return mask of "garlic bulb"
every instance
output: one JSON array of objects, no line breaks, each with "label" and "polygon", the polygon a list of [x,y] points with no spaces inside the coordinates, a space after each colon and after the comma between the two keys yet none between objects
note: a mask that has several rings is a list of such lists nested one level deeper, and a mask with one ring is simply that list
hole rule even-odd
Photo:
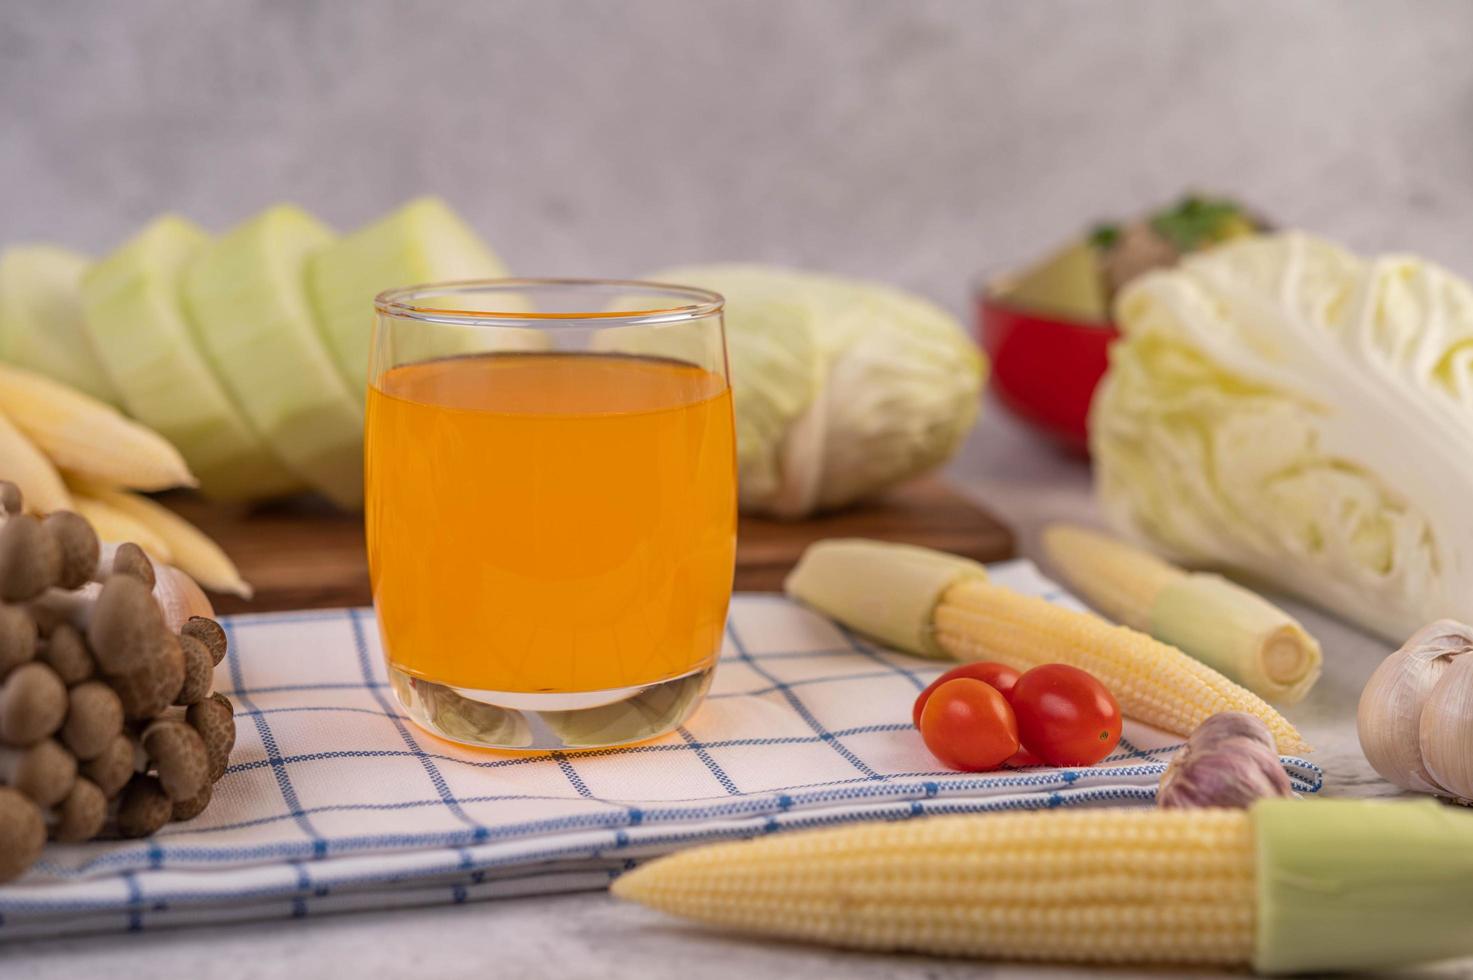
[{"label": "garlic bulb", "polygon": [[1224,712],[1208,717],[1190,736],[1184,748],[1172,759],[1160,783],[1157,800],[1159,806],[1166,808],[1222,807],[1247,808],[1261,798],[1294,796],[1292,785],[1280,762],[1274,738],[1261,719],[1244,712]]},{"label": "garlic bulb", "polygon": [[1465,802],[1473,801],[1473,655],[1455,657],[1439,679],[1422,710],[1419,727],[1419,743],[1423,765],[1437,783],[1451,795]]},{"label": "garlic bulb", "polygon": [[1473,799],[1473,689],[1473,627],[1445,618],[1421,629],[1376,669],[1363,691],[1357,712],[1357,728],[1362,749],[1373,768],[1385,779],[1406,790]]}]

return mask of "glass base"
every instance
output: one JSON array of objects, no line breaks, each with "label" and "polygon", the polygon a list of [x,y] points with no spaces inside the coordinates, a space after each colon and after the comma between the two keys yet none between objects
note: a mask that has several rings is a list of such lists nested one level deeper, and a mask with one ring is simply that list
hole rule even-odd
[{"label": "glass base", "polygon": [[649,686],[563,694],[500,692],[450,687],[407,674],[390,664],[387,673],[395,698],[413,722],[438,737],[473,747],[526,751],[604,748],[644,741],[668,733],[686,721],[703,699],[714,673],[714,664]]}]

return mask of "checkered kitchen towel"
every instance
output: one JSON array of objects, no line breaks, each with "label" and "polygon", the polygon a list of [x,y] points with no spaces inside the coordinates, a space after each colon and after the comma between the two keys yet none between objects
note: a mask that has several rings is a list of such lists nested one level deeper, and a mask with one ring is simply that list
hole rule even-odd
[{"label": "checkered kitchen towel", "polygon": [[[626,749],[509,756],[463,750],[425,736],[398,711],[388,690],[372,612],[364,609],[241,616],[227,620],[233,647],[215,682],[237,705],[238,738],[231,765],[206,813],[148,839],[51,847],[24,880],[0,888],[0,939],[461,902],[484,898],[600,888],[641,859],[698,843],[868,819],[1108,803],[1151,803],[1160,773],[1180,739],[1128,722],[1118,751],[1098,767],[1075,770],[1036,769],[980,774],[940,769],[909,722],[912,699],[942,666],[875,647],[777,595],[747,594],[734,598],[723,656],[707,703],[688,724],[664,739]],[[997,581],[1065,603],[1074,603],[1025,561],[993,567]],[[1318,791],[1322,771],[1301,759],[1285,758],[1284,766],[1301,792]]]}]

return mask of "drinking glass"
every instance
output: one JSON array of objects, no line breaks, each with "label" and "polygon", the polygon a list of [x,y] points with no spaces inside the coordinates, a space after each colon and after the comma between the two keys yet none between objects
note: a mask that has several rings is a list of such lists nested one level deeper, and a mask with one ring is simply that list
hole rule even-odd
[{"label": "drinking glass", "polygon": [[735,436],[720,296],[697,288],[625,281],[518,279],[431,284],[392,290],[378,296],[367,396],[366,447],[366,525],[372,586],[391,688],[410,719],[438,736],[471,745],[520,750],[602,747],[653,738],[680,725],[698,706],[708,688],[721,643],[733,579],[736,532]]}]

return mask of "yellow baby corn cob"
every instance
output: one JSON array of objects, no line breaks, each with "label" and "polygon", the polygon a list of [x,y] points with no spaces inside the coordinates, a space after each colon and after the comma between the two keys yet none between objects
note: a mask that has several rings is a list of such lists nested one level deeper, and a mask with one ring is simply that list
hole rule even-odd
[{"label": "yellow baby corn cob", "polygon": [[1180,735],[1188,735],[1210,716],[1225,711],[1242,711],[1259,716],[1273,733],[1281,752],[1304,752],[1310,749],[1296,729],[1265,701],[1180,650],[1127,627],[1113,625],[1093,614],[1080,612],[982,580],[965,580],[948,588],[933,613],[937,643],[959,661],[994,660],[1022,670],[1047,663],[1066,663],[1089,672],[1109,688],[1125,715]]},{"label": "yellow baby corn cob", "polygon": [[1178,648],[1270,701],[1292,705],[1302,699],[1320,676],[1323,658],[1319,645],[1294,618],[1251,591],[1217,575],[1190,573],[1113,537],[1079,526],[1055,525],[1044,530],[1043,545],[1050,562],[1075,592],[1107,617]]},{"label": "yellow baby corn cob", "polygon": [[108,503],[84,493],[73,493],[73,509],[87,520],[93,527],[99,539],[106,543],[134,542],[156,561],[167,564],[172,563],[173,555],[167,543],[152,530],[139,521]]},{"label": "yellow baby corn cob", "polygon": [[1305,752],[1310,748],[1290,723],[1260,698],[1177,649],[1131,629],[990,583],[982,566],[935,553],[937,562],[924,562],[925,549],[840,538],[811,545],[785,584],[788,593],[853,627],[901,649],[924,654],[935,648],[958,660],[995,660],[1023,670],[1046,663],[1067,663],[1089,672],[1111,690],[1125,715],[1181,735],[1188,735],[1206,718],[1223,711],[1244,711],[1258,716],[1274,734],[1281,752]]},{"label": "yellow baby corn cob", "polygon": [[0,478],[15,484],[21,491],[27,509],[41,513],[71,509],[72,503],[61,477],[49,459],[0,411]]},{"label": "yellow baby corn cob", "polygon": [[1245,810],[1080,809],[932,818],[781,835],[684,851],[638,868],[615,881],[614,894],[677,915],[760,934],[851,947],[1019,960],[1250,966],[1267,973],[1380,968],[1473,953],[1467,910],[1473,906],[1473,817],[1434,802],[1274,799]]},{"label": "yellow baby corn cob", "polygon": [[201,531],[166,507],[143,496],[87,482],[75,482],[73,486],[75,491],[86,496],[91,504],[105,507],[136,523],[164,545],[170,556],[167,560],[208,590],[249,598],[253,593],[251,586],[243,580],[237,568],[221,547]]},{"label": "yellow baby corn cob", "polygon": [[146,490],[197,485],[181,455],[163,437],[123,416],[109,405],[43,376],[0,364],[0,409],[57,467],[111,484]]}]

